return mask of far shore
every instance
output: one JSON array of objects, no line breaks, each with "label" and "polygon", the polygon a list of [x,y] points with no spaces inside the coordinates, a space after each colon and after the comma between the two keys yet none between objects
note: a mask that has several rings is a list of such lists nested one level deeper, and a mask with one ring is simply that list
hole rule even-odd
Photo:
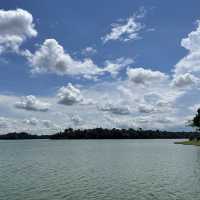
[{"label": "far shore", "polygon": [[110,129],[97,128],[91,129],[82,129],[84,130],[68,128],[63,131],[64,132],[59,132],[52,135],[34,135],[24,132],[18,132],[20,133],[15,132],[2,135],[0,135],[0,140],[9,140],[40,139],[50,139],[54,140],[79,139],[182,139],[197,138],[199,135],[199,133],[193,132],[174,132],[155,130],[144,130],[140,129],[136,130],[132,129],[114,129],[116,128]]},{"label": "far shore", "polygon": [[191,145],[200,146],[200,141],[198,140],[187,140],[189,141],[185,141],[175,142],[175,144],[189,145]]}]

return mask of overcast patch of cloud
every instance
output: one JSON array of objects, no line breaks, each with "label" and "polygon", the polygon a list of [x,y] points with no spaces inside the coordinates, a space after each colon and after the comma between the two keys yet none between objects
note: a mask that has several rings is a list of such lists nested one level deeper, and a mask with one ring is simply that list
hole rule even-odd
[{"label": "overcast patch of cloud", "polygon": [[139,112],[142,113],[151,113],[155,111],[154,107],[148,104],[140,104],[138,107]]}]

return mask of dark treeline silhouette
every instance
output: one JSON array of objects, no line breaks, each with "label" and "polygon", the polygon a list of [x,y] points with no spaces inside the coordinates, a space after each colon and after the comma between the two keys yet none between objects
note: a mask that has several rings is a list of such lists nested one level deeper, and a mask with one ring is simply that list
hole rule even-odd
[{"label": "dark treeline silhouette", "polygon": [[197,111],[196,115],[192,118],[194,119],[188,121],[188,125],[195,129],[198,134],[195,135],[190,137],[189,138],[190,141],[197,140],[195,141],[200,141],[200,133],[199,135],[200,131],[200,107]]},{"label": "dark treeline silhouette", "polygon": [[47,135],[39,135],[41,136],[37,135],[32,135],[28,133],[24,132],[19,132],[21,133],[12,132],[14,133],[3,134],[5,135],[0,135],[0,140],[15,140],[30,139],[47,139],[50,137]]},{"label": "dark treeline silhouette", "polygon": [[163,131],[155,130],[157,131],[151,130],[144,130],[140,129],[136,130],[132,129],[114,129],[116,128],[110,129],[97,128],[91,129],[86,129],[82,130],[78,129],[75,130],[71,128],[67,128],[64,132],[60,132],[49,136],[50,139],[181,139],[195,137],[199,134],[195,132],[173,132]]},{"label": "dark treeline silhouette", "polygon": [[0,140],[9,140],[40,139],[179,139],[190,138],[188,139],[197,138],[200,134],[196,132],[174,132],[154,130],[144,130],[140,129],[136,130],[132,129],[115,129],[117,128],[109,129],[98,128],[90,129],[76,129],[68,128],[61,132],[51,135],[34,135],[24,132],[17,133],[15,132],[2,135],[0,135]]}]

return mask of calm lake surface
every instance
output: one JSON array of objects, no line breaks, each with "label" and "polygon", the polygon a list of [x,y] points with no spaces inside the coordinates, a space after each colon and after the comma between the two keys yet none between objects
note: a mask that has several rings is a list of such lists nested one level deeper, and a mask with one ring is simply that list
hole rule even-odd
[{"label": "calm lake surface", "polygon": [[46,140],[27,140],[25,141],[0,141],[0,199],[3,200],[119,200],[184,200],[200,200],[200,147],[177,145],[173,144],[174,140],[60,140],[56,141]]}]

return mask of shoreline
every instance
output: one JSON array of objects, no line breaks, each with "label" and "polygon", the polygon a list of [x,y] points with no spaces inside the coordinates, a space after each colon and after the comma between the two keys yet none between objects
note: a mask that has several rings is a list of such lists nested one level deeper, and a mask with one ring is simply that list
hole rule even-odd
[{"label": "shoreline", "polygon": [[176,144],[189,145],[200,146],[200,141],[194,140],[190,141],[186,141],[176,142],[174,143]]}]

